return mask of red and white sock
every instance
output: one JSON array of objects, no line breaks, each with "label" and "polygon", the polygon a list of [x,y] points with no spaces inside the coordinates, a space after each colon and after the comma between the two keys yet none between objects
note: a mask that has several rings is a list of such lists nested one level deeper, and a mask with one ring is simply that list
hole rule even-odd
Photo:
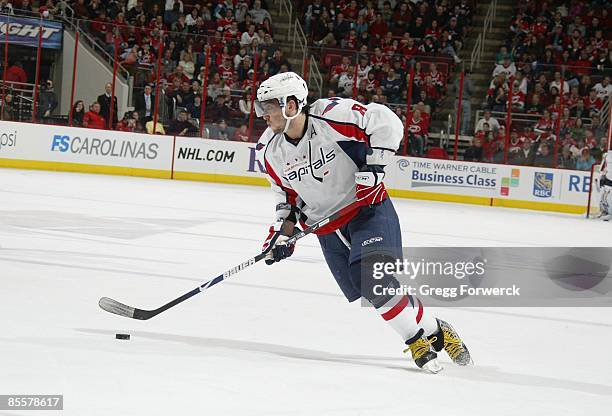
[{"label": "red and white sock", "polygon": [[421,302],[418,298],[408,295],[397,295],[392,298],[384,305],[376,310],[388,324],[401,336],[404,341],[411,339],[418,333],[422,328],[426,337],[438,331],[437,320],[426,310]]}]

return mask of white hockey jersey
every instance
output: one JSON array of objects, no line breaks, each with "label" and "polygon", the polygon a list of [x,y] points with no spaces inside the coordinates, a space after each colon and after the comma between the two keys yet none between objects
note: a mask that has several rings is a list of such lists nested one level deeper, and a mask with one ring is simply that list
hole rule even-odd
[{"label": "white hockey jersey", "polygon": [[[403,137],[403,126],[401,121],[388,107],[374,103],[364,105],[352,99],[335,98],[317,100],[309,109],[303,137],[298,141],[289,140],[283,133],[275,134],[269,128],[263,133],[257,146],[259,159],[266,168],[272,188],[276,196],[276,203],[288,203],[301,209],[301,218],[306,225],[310,225],[355,201],[355,174],[365,163],[367,147],[387,149],[393,151],[397,150]],[[320,230],[319,234],[326,234],[351,219],[346,217],[343,221],[337,222]]]}]

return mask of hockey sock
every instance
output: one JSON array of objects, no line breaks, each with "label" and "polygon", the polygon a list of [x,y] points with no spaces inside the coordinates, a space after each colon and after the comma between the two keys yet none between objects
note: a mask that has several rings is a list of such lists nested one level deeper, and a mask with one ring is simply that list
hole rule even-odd
[{"label": "hockey sock", "polygon": [[386,322],[401,336],[404,341],[412,339],[422,328],[424,336],[430,336],[438,331],[438,325],[435,319],[423,305],[421,301],[417,298],[409,295],[396,295],[376,310]]}]

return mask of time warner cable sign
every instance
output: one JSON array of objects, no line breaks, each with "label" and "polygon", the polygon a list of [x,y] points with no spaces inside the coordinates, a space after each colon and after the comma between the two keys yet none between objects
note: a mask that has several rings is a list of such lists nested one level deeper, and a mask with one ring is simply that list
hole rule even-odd
[{"label": "time warner cable sign", "polygon": [[465,194],[467,190],[471,194],[485,196],[496,196],[501,185],[501,176],[500,167],[486,164],[457,162],[453,161],[412,158],[398,158],[393,170],[398,180],[402,180],[404,184],[409,180],[411,190],[427,192],[443,191],[452,193]]},{"label": "time warner cable sign", "polygon": [[37,48],[38,46],[40,27],[42,22],[42,48],[60,49],[62,45],[63,29],[62,23],[45,19],[36,19],[30,18],[0,15],[0,33],[3,41],[6,35],[7,29],[9,35],[8,43]]}]

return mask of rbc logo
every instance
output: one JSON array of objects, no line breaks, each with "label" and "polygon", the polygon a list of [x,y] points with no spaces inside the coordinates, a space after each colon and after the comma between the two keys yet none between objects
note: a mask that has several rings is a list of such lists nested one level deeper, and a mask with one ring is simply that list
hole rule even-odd
[{"label": "rbc logo", "polygon": [[549,173],[535,172],[534,177],[533,195],[537,197],[544,198],[548,198],[552,197],[553,181],[554,176],[553,173]]},{"label": "rbc logo", "polygon": [[68,151],[70,142],[70,136],[54,135],[52,142],[51,152],[52,151],[57,151],[64,152]]}]

